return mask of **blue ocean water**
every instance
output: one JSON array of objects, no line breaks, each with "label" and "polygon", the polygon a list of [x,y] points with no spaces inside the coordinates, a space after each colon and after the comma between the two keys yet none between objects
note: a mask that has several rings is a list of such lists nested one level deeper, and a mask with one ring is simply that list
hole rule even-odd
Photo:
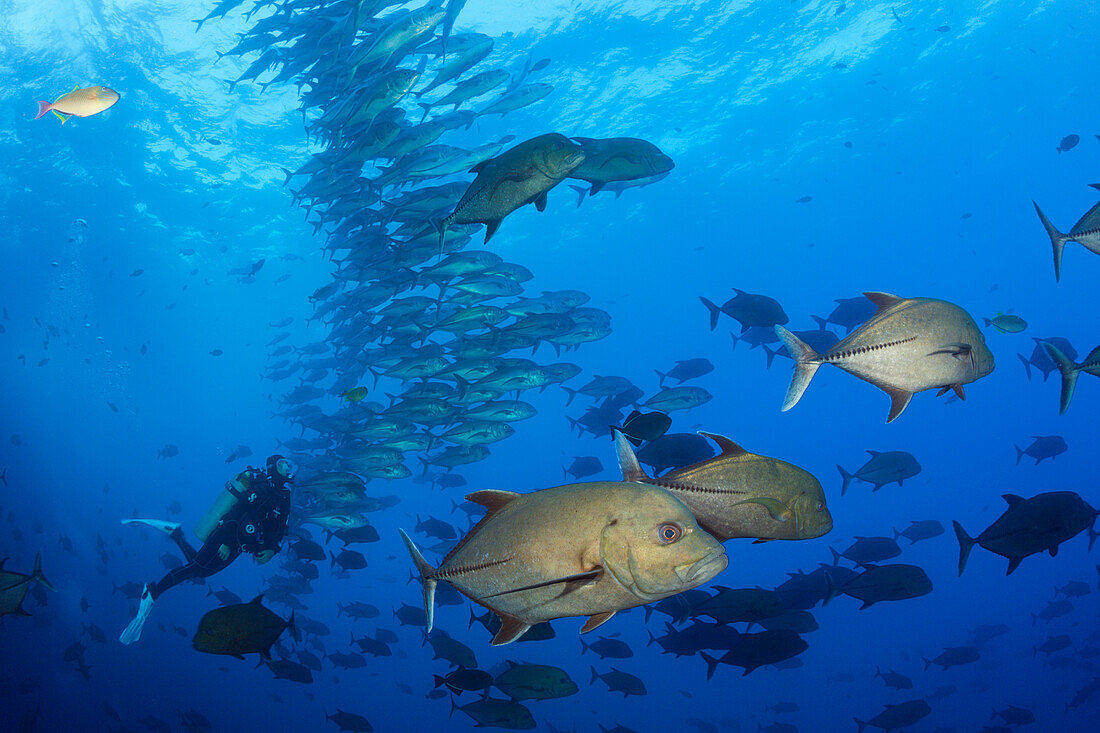
[{"label": "blue ocean water", "polygon": [[[690,382],[714,396],[706,405],[671,413],[674,432],[710,431],[807,469],[822,481],[835,526],[825,537],[795,541],[728,540],[729,568],[705,587],[776,588],[798,570],[810,572],[861,536],[891,536],[914,520],[938,520],[946,530],[887,561],[920,566],[932,581],[932,593],[865,609],[843,593],[812,610],[818,624],[794,668],[720,666],[710,679],[702,656],[661,653],[667,615],[624,611],[588,637],[613,636],[632,647],[631,658],[600,660],[577,641],[581,618],[555,620],[555,639],[493,648],[467,603],[436,608],[436,626],[473,649],[480,668],[498,674],[510,660],[565,669],[580,690],[570,697],[524,702],[541,730],[750,730],[850,731],[894,704],[926,699],[932,712],[903,729],[975,731],[1003,723],[989,714],[1015,705],[1035,714],[1030,730],[1094,730],[1097,713],[1097,567],[1085,532],[1005,575],[1006,561],[976,546],[960,578],[953,519],[975,537],[1008,508],[1002,496],[1073,490],[1094,507],[1095,380],[1084,374],[1069,410],[1059,416],[1059,375],[1024,371],[1038,338],[1066,337],[1083,359],[1097,343],[1094,278],[1100,261],[1078,244],[1067,244],[1059,283],[1033,199],[1063,232],[1095,204],[1100,127],[1093,78],[1100,13],[1095,3],[595,2],[510,3],[469,0],[454,20],[453,34],[485,33],[494,50],[467,74],[502,68],[518,80],[526,62],[551,60],[523,82],[552,84],[550,96],[502,117],[483,115],[435,142],[470,149],[511,135],[519,142],[544,133],[648,139],[676,162],[668,177],[647,186],[578,200],[569,180],[550,191],[545,212],[528,205],[508,216],[487,246],[478,226],[465,250],[487,250],[532,271],[522,294],[579,289],[612,318],[610,334],[556,355],[552,343],[500,356],[581,367],[566,386],[576,390],[597,375],[626,377],[650,398],[676,360],[707,358],[716,369]],[[335,730],[337,709],[364,716],[376,730],[473,727],[432,681],[452,668],[391,612],[423,601],[399,532],[432,515],[466,531],[467,517],[453,505],[474,489],[528,492],[558,485],[575,456],[597,456],[604,470],[587,480],[618,480],[613,442],[570,429],[594,400],[551,385],[521,395],[539,411],[477,462],[454,469],[468,485],[444,490],[421,481],[423,452],[405,452],[410,478],[368,481],[366,495],[400,500],[368,516],[381,540],[359,546],[369,564],[340,578],[325,560],[295,614],[325,624],[300,643],[281,638],[282,651],[329,655],[309,685],[277,679],[264,667],[191,648],[201,616],[220,605],[208,591],[227,588],[245,601],[270,589],[290,550],[263,567],[245,557],[199,586],[184,583],[158,599],[139,643],[116,641],[137,606],[121,586],[158,579],[175,548],[153,529],[120,525],[125,517],[173,518],[189,532],[231,477],[275,452],[291,456],[302,476],[333,464],[339,449],[290,450],[289,441],[320,436],[304,419],[287,419],[287,396],[317,367],[324,396],[307,401],[331,416],[346,410],[344,374],[383,406],[412,384],[366,372],[366,351],[395,343],[333,335],[338,323],[316,311],[356,287],[317,297],[341,267],[324,246],[339,220],[316,222],[332,196],[305,210],[294,195],[311,177],[283,180],[327,146],[305,128],[349,93],[330,77],[235,83],[262,51],[219,57],[262,22],[285,60],[340,58],[345,48],[320,31],[361,21],[358,45],[419,3],[223,2],[226,15],[195,25],[216,6],[206,2],[12,2],[5,5],[0,70],[7,90],[0,141],[1,301],[0,550],[7,571],[30,573],[37,553],[55,593],[36,585],[18,614],[0,618],[0,719],[7,730],[182,730],[198,711],[216,730]],[[821,369],[797,407],[780,413],[792,362],[730,339],[741,327],[724,314],[713,330],[699,295],[721,305],[736,288],[778,299],[797,331],[864,290],[947,299],[980,319],[1013,312],[1028,321],[1022,334],[982,327],[998,366],[956,402],[921,392],[898,420],[886,425],[889,397],[833,367]],[[842,497],[837,464],[853,472],[871,451],[907,450],[922,472],[877,491],[857,480]],[[35,104],[96,83],[120,92],[116,106],[88,118],[35,117]],[[313,177],[345,195],[350,216],[410,189],[362,187],[344,171]],[[360,668],[335,668],[330,655],[357,651],[347,638],[393,629],[399,640]],[[592,676],[616,668],[644,680],[647,695],[623,697]],[[1069,450],[1038,465],[1012,448],[1055,434]],[[1050,621],[1037,616],[1070,580],[1090,590]],[[945,670],[922,660],[959,646],[977,646],[979,660]],[[427,60],[418,91],[443,60],[408,48],[386,62],[410,69]],[[377,606],[379,617],[351,622],[336,606],[356,601]],[[974,627],[995,623],[1010,631],[973,645]],[[876,670],[909,676],[912,689],[890,690]],[[416,98],[396,100],[410,126],[421,120]],[[1050,655],[1035,648],[1064,633],[1072,644]],[[378,159],[359,174],[373,179],[394,162]],[[279,358],[291,360],[292,376],[273,380]],[[482,111],[499,88],[461,107]],[[267,597],[265,604],[285,619],[293,609]],[[309,511],[298,496],[292,535]],[[474,180],[467,172],[419,185]]]}]

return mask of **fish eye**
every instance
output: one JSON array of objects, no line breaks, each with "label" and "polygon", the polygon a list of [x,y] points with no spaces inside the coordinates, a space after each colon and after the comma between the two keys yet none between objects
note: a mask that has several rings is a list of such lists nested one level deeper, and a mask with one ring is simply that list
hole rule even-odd
[{"label": "fish eye", "polygon": [[658,535],[659,539],[662,544],[670,544],[680,539],[683,534],[683,530],[679,525],[672,523],[663,523],[658,528]]},{"label": "fish eye", "polygon": [[818,501],[816,505],[816,508],[818,512],[820,512],[824,510],[825,506],[824,502],[822,501]]}]

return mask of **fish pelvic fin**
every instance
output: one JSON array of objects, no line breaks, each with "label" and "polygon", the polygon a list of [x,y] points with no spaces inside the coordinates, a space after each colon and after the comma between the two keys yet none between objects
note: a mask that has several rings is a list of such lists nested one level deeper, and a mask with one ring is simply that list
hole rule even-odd
[{"label": "fish pelvic fin", "polygon": [[1061,262],[1065,242],[1068,240],[1067,236],[1061,233],[1050,221],[1045,215],[1037,204],[1033,200],[1033,204],[1040,219],[1051,241],[1053,252],[1054,266],[1056,282],[1060,281]]},{"label": "fish pelvic fin", "polygon": [[616,447],[620,469],[623,476],[622,481],[646,483],[652,482],[652,478],[648,476],[640,464],[629,442],[621,431],[617,429],[614,431]]},{"label": "fish pelvic fin", "polygon": [[972,547],[976,544],[976,540],[970,537],[963,528],[957,521],[952,521],[953,527],[960,546],[959,568],[958,571],[960,577],[965,569],[966,563]]},{"label": "fish pelvic fin", "polygon": [[818,359],[820,355],[811,347],[781,325],[775,325],[775,332],[786,346],[795,361],[795,370],[781,409],[783,412],[791,409],[801,398],[821,363]]},{"label": "fish pelvic fin", "polygon": [[437,570],[427,562],[411,539],[404,531],[399,529],[402,538],[417,569],[420,574],[423,587],[423,596],[426,615],[426,631],[431,633],[434,623],[434,599],[437,582],[432,576]]},{"label": "fish pelvic fin", "polygon": [[1056,346],[1049,342],[1043,341],[1042,346],[1048,355],[1058,368],[1062,377],[1059,411],[1060,416],[1065,413],[1074,394],[1079,371],[1076,364],[1062,353]]}]

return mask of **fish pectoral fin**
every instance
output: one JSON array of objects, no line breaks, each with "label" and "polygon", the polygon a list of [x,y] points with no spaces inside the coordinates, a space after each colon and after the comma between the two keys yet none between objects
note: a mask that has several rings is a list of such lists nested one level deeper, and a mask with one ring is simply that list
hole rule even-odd
[{"label": "fish pectoral fin", "polygon": [[756,504],[760,505],[766,509],[773,520],[784,522],[788,521],[792,518],[793,513],[787,504],[771,497],[758,497],[737,502],[735,506],[746,504]]},{"label": "fish pectoral fin", "polygon": [[511,643],[521,637],[527,630],[531,628],[531,625],[515,617],[498,612],[496,612],[501,621],[501,628],[493,638],[491,644],[497,646]]},{"label": "fish pectoral fin", "polygon": [[520,587],[498,592],[490,595],[481,596],[480,600],[486,600],[504,595],[546,587],[559,584],[568,585],[563,595],[596,579],[602,574],[603,569],[598,567],[592,570],[539,582]]},{"label": "fish pectoral fin", "polygon": [[581,629],[580,633],[587,633],[597,628],[605,623],[613,617],[616,613],[616,611],[609,611],[590,616]]},{"label": "fish pectoral fin", "polygon": [[973,360],[973,349],[972,344],[957,342],[944,345],[939,349],[930,353],[928,356],[944,354],[952,356],[959,359],[966,358]]}]

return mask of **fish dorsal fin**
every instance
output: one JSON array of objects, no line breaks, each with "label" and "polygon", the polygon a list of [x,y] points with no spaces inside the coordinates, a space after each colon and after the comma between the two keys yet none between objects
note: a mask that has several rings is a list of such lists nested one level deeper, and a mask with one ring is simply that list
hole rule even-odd
[{"label": "fish dorsal fin", "polygon": [[1009,507],[1017,506],[1017,504],[1025,501],[1025,499],[1017,495],[1011,494],[1005,494],[1001,497],[1008,503]]},{"label": "fish dorsal fin", "polygon": [[726,455],[733,456],[743,455],[749,453],[744,448],[730,439],[722,435],[703,431],[698,431],[699,435],[710,439],[716,443],[721,450],[721,455],[726,456]]},{"label": "fish dorsal fin", "polygon": [[492,159],[488,159],[478,163],[469,169],[469,173],[481,173]]},{"label": "fish dorsal fin", "polygon": [[902,414],[909,404],[912,398],[912,393],[901,389],[885,386],[881,387],[891,398],[891,408],[886,422],[889,423],[893,421]]},{"label": "fish dorsal fin", "polygon": [[498,613],[501,623],[501,627],[491,642],[493,646],[497,646],[510,643],[521,637],[531,626],[531,625],[517,618],[502,613]]},{"label": "fish dorsal fin", "polygon": [[872,450],[867,450],[866,452],[873,457],[877,457],[877,456],[881,455],[881,452]]},{"label": "fish dorsal fin", "polygon": [[263,594],[261,593],[249,602],[249,605],[261,605]]},{"label": "fish dorsal fin", "polygon": [[1095,183],[1091,184],[1087,184],[1091,187],[1099,191],[1100,191],[1100,183]]},{"label": "fish dorsal fin", "polygon": [[879,308],[879,312],[899,303],[905,299],[889,293],[874,291],[869,291],[862,294]]},{"label": "fish dorsal fin", "polygon": [[622,432],[614,429],[617,454],[620,468],[623,477],[623,481],[644,483],[653,481],[640,465],[631,445]]},{"label": "fish dorsal fin", "polygon": [[470,494],[465,497],[468,501],[484,506],[487,510],[486,518],[490,517],[501,510],[510,502],[521,495],[515,492],[499,490],[482,490]]},{"label": "fish dorsal fin", "polygon": [[597,628],[605,623],[615,615],[616,611],[608,611],[590,616],[581,629],[580,633],[587,633]]}]

